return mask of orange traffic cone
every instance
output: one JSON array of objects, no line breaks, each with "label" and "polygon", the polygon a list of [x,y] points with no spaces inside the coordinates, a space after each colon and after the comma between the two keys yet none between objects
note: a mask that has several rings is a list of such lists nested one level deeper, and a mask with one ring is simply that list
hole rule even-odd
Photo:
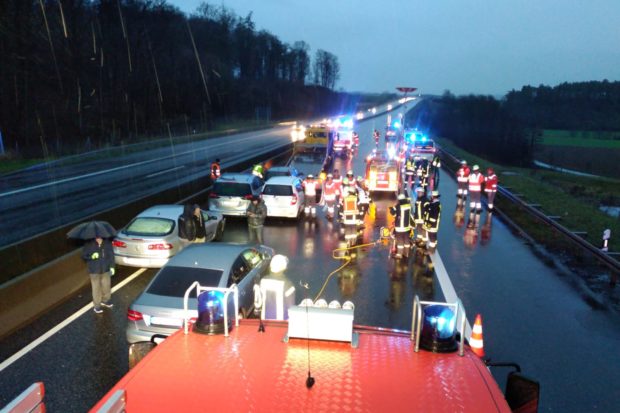
[{"label": "orange traffic cone", "polygon": [[477,314],[473,328],[471,337],[469,341],[470,346],[473,352],[481,358],[485,356],[483,342],[482,326],[481,315]]}]

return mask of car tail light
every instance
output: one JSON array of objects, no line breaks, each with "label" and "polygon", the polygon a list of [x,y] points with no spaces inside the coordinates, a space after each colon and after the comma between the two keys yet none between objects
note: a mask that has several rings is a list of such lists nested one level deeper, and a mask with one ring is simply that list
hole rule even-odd
[{"label": "car tail light", "polygon": [[244,195],[244,199],[248,200],[252,200],[253,196],[254,195],[250,194],[245,196]]},{"label": "car tail light", "polygon": [[209,198],[219,198],[219,197],[215,192],[214,194],[213,192],[209,194]]},{"label": "car tail light", "polygon": [[129,321],[138,321],[143,320],[143,316],[142,313],[139,312],[134,310],[128,309],[127,313],[127,317]]},{"label": "car tail light", "polygon": [[297,195],[292,195],[291,200],[291,205],[296,205],[298,201],[298,199]]},{"label": "car tail light", "polygon": [[169,243],[158,243],[156,244],[149,244],[147,248],[149,249],[147,250],[169,250],[173,248],[173,245]]},{"label": "car tail light", "polygon": [[114,247],[121,248],[126,248],[126,243],[119,240],[113,240],[112,244]]}]

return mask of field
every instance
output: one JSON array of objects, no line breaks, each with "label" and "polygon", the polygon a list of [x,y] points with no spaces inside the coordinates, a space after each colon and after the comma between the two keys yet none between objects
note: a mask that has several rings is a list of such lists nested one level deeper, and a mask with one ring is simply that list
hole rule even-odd
[{"label": "field", "polygon": [[543,130],[542,135],[537,143],[541,145],[554,146],[569,146],[591,148],[611,148],[620,149],[620,132],[592,131],[547,130]]}]

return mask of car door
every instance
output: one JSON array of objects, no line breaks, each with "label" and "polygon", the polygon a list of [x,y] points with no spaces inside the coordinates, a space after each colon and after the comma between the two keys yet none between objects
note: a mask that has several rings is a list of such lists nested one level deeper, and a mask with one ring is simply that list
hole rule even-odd
[{"label": "car door", "polygon": [[304,192],[301,180],[297,179],[296,179],[294,183],[294,187],[297,193],[298,203],[297,202],[298,208],[298,210],[301,210],[305,204],[305,192]]},{"label": "car door", "polygon": [[205,224],[206,240],[210,241],[214,239],[217,230],[218,220],[215,215],[211,216],[205,211],[201,210],[203,218]]}]

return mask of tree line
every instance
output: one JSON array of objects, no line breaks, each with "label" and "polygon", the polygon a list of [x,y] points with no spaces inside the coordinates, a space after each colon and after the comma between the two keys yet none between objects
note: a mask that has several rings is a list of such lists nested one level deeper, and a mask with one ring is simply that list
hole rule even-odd
[{"label": "tree line", "polygon": [[447,90],[442,97],[428,97],[407,114],[406,125],[429,131],[433,135],[448,138],[460,147],[496,162],[514,165],[527,165],[531,163],[536,140],[541,134],[541,129],[558,129],[578,131],[620,131],[620,82],[602,81],[563,83],[553,87],[542,85],[537,87],[525,86],[518,91],[513,90],[500,99],[496,99],[490,96],[473,95],[456,97]]},{"label": "tree line", "polygon": [[139,137],[168,135],[210,130],[219,119],[310,117],[342,107],[349,96],[332,91],[340,75],[337,56],[324,50],[317,50],[312,65],[309,45],[301,40],[288,45],[270,32],[256,29],[251,14],[241,17],[225,7],[204,3],[189,17],[162,0],[5,0],[0,3],[0,126],[5,148],[26,156],[59,154],[82,149],[87,142],[95,146],[131,141]]}]

